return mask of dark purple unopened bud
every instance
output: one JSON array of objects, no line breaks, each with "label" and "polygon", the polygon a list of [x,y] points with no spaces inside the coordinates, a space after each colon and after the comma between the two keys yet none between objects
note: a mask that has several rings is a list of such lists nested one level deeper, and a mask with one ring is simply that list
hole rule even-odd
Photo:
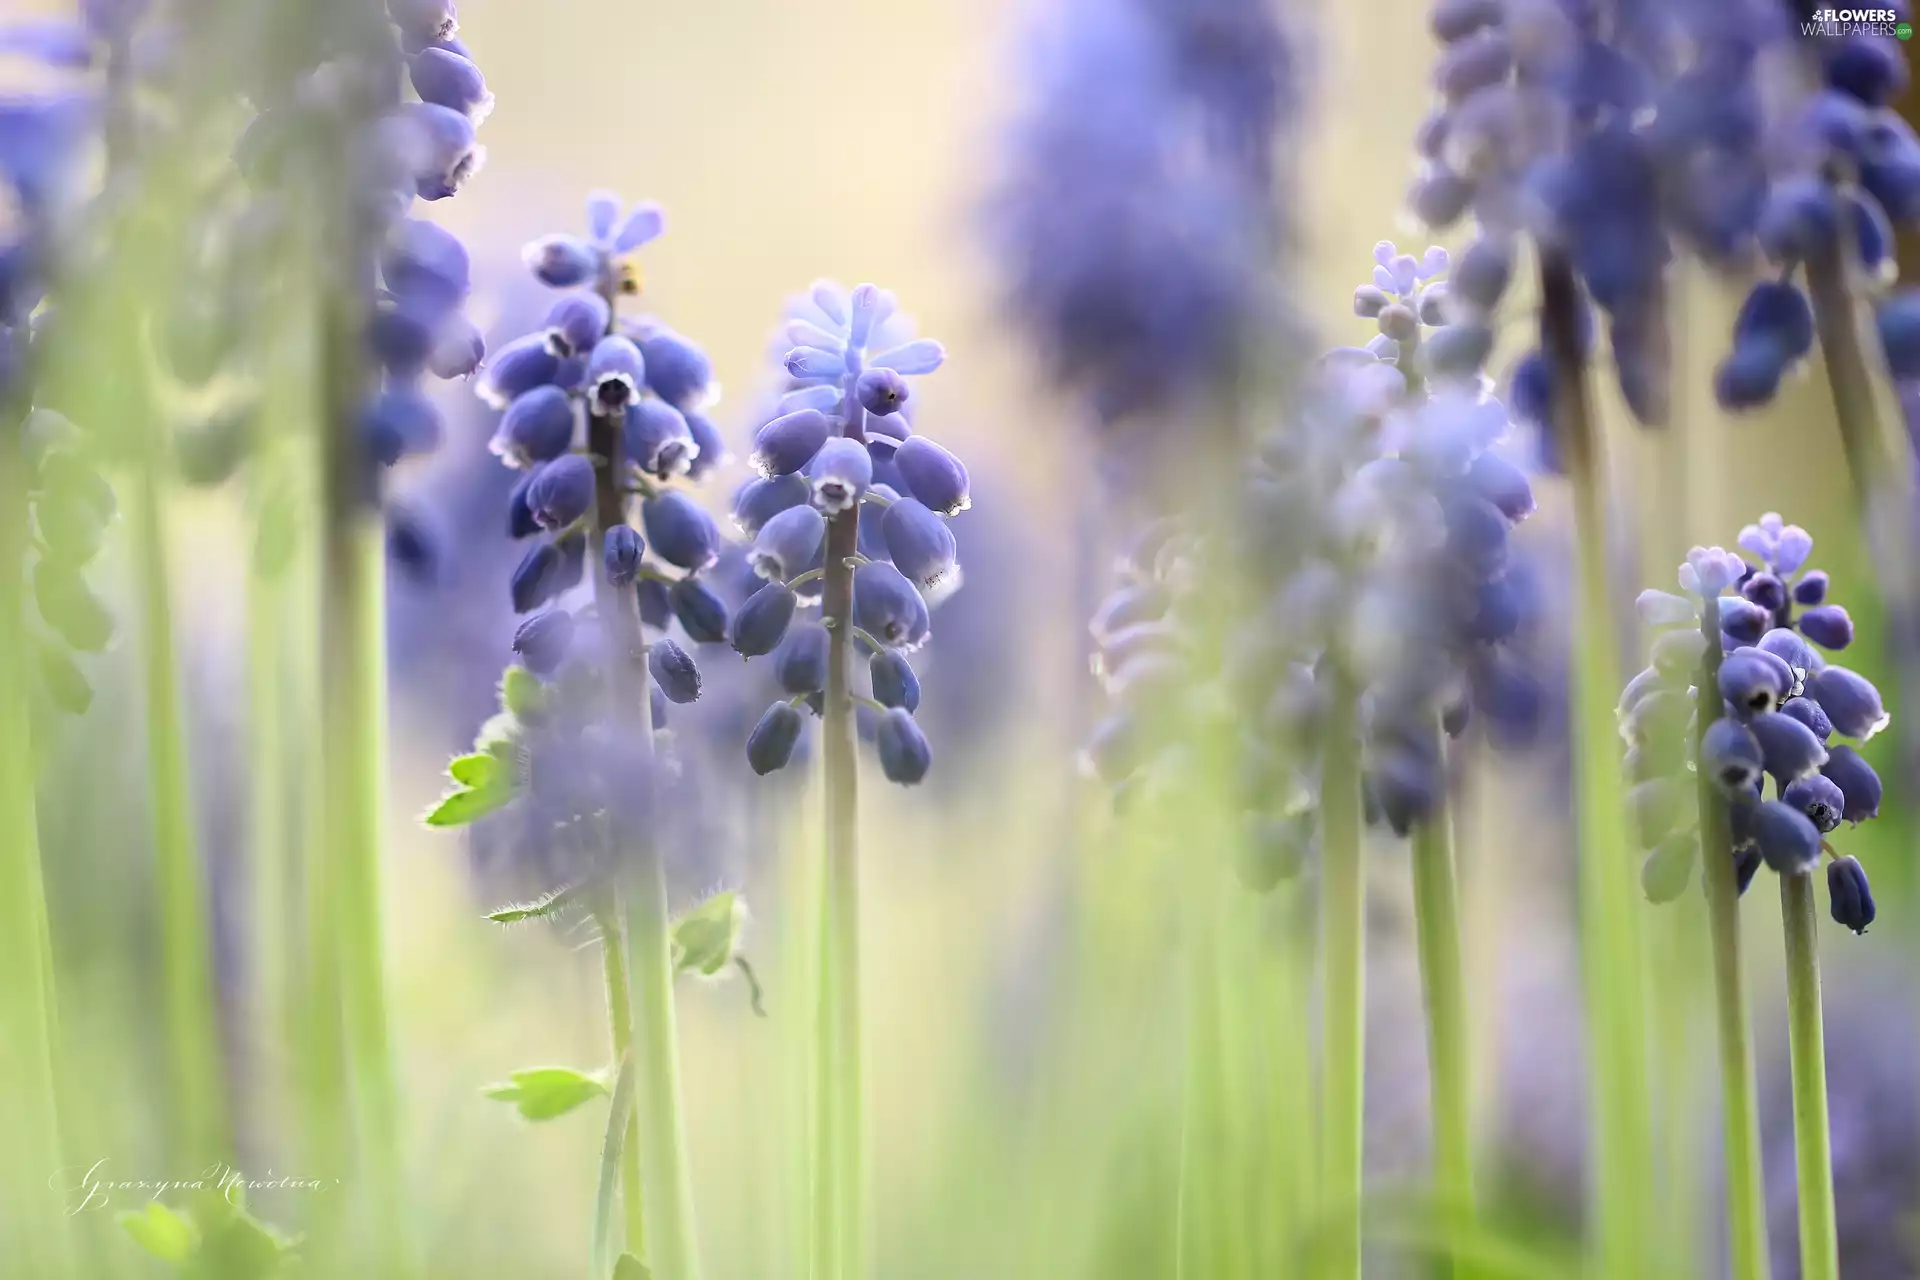
[{"label": "dark purple unopened bud", "polygon": [[1765,650],[1743,647],[1728,654],[1721,664],[1718,680],[1720,694],[1740,715],[1749,717],[1774,711],[1787,697],[1793,686],[1792,673],[1785,662]]},{"label": "dark purple unopened bud", "polygon": [[893,706],[880,717],[876,732],[876,744],[884,775],[888,780],[901,785],[914,785],[924,780],[931,766],[931,747],[912,716],[903,708]]},{"label": "dark purple unopened bud", "polygon": [[1440,500],[1446,528],[1448,550],[1465,571],[1476,576],[1485,576],[1497,572],[1506,560],[1510,521],[1494,504],[1470,492],[1453,489]]},{"label": "dark purple unopened bud", "polygon": [[678,333],[662,324],[650,324],[633,334],[644,357],[648,387],[664,401],[684,411],[704,396],[712,380],[711,362],[702,350]]},{"label": "dark purple unopened bud", "polygon": [[798,472],[808,465],[832,435],[834,427],[826,415],[815,409],[803,409],[773,420],[759,429],[750,462],[764,477],[784,476]]},{"label": "dark purple unopened bud", "polygon": [[539,525],[535,520],[528,502],[528,494],[534,479],[533,473],[528,473],[517,482],[509,496],[508,532],[511,538],[518,539],[528,537],[539,531]]},{"label": "dark purple unopened bud", "polygon": [[732,645],[743,657],[758,657],[773,652],[784,638],[795,614],[798,602],[794,591],[782,582],[770,581],[748,598],[737,610],[732,621]]},{"label": "dark purple unopened bud", "polygon": [[1310,855],[1314,841],[1314,822],[1311,814],[1261,815],[1252,820],[1236,851],[1234,866],[1236,876],[1244,887],[1255,893],[1268,893],[1282,882],[1297,877]]},{"label": "dark purple unopened bud", "polygon": [[479,370],[485,359],[487,351],[486,339],[467,316],[456,313],[445,318],[435,335],[433,348],[428,359],[428,369],[437,379],[450,380],[470,377]]},{"label": "dark purple unopened bud", "polygon": [[494,106],[494,95],[488,91],[482,72],[471,60],[441,48],[428,47],[414,57],[409,66],[410,80],[420,99],[458,112],[476,123],[483,122]]},{"label": "dark purple unopened bud", "polygon": [[765,776],[786,766],[790,761],[804,726],[803,718],[799,710],[787,702],[781,701],[770,706],[748,736],[747,756],[750,766],[757,775]]},{"label": "dark purple unopened bud", "polygon": [[699,450],[686,417],[671,405],[656,397],[642,397],[627,406],[624,424],[624,444],[628,461],[650,476],[663,481],[689,473]]},{"label": "dark purple unopened bud", "polygon": [[42,559],[34,566],[33,583],[35,602],[40,616],[74,649],[84,652],[97,652],[105,649],[115,630],[113,616],[104,603],[93,593],[76,567],[54,559]]},{"label": "dark purple unopened bud", "polygon": [[526,245],[521,257],[528,268],[542,283],[555,288],[573,288],[595,281],[602,267],[600,250],[576,236],[557,234],[543,237]]},{"label": "dark purple unopened bud", "polygon": [[1758,849],[1749,846],[1735,852],[1735,873],[1737,892],[1743,897],[1763,863],[1763,859]]},{"label": "dark purple unopened bud", "polygon": [[1858,934],[1864,934],[1876,917],[1876,909],[1864,869],[1855,857],[1848,855],[1837,858],[1828,864],[1827,873],[1831,916],[1836,922]]},{"label": "dark purple unopened bud", "polygon": [[1810,820],[1798,810],[1778,801],[1765,801],[1753,807],[1748,819],[1751,838],[1768,866],[1781,875],[1806,873],[1817,867],[1821,857],[1822,837]]},{"label": "dark purple unopened bud", "polygon": [[387,12],[395,24],[408,39],[423,43],[432,43],[447,40],[458,31],[456,7],[452,0],[387,0]]},{"label": "dark purple unopened bud", "polygon": [[1532,515],[1536,508],[1535,498],[1529,479],[1521,469],[1495,453],[1483,452],[1476,456],[1469,468],[1467,480],[1472,489],[1502,512],[1509,520],[1517,523]]},{"label": "dark purple unopened bud", "polygon": [[1843,816],[1848,822],[1856,823],[1877,817],[1883,794],[1882,783],[1877,773],[1853,747],[1841,743],[1831,748],[1827,762],[1822,768],[1822,774],[1840,787],[1845,800]]},{"label": "dark purple unopened bud", "polygon": [[1769,256],[1779,262],[1797,261],[1820,255],[1830,249],[1838,233],[1839,213],[1835,196],[1825,181],[1814,177],[1802,177],[1775,183],[1770,190],[1756,229],[1757,238]]},{"label": "dark purple unopened bud", "polygon": [[859,502],[872,481],[873,464],[870,454],[860,442],[844,437],[835,437],[827,440],[809,464],[807,470],[812,490],[814,506],[829,516],[849,510]]},{"label": "dark purple unopened bud", "polygon": [[1832,723],[1818,703],[1808,697],[1798,697],[1788,700],[1780,709],[1780,713],[1797,720],[1806,725],[1824,746],[1832,734]]},{"label": "dark purple unopened bud", "polygon": [[1474,708],[1486,729],[1489,738],[1496,746],[1517,748],[1530,745],[1538,736],[1548,703],[1547,694],[1538,677],[1520,662],[1500,657],[1497,649],[1482,654],[1469,669],[1469,685]]},{"label": "dark purple unopened bud", "polygon": [[811,568],[819,558],[826,536],[826,521],[819,511],[809,505],[779,511],[762,526],[749,554],[749,560],[756,574],[773,581],[784,582]]},{"label": "dark purple unopened bud", "polygon": [[594,292],[577,292],[566,295],[553,304],[546,318],[547,337],[560,356],[575,356],[592,352],[607,332],[611,308],[604,298]]},{"label": "dark purple unopened bud", "polygon": [[1808,297],[1792,284],[1768,279],[1757,283],[1749,293],[1735,319],[1733,333],[1734,347],[1765,346],[1774,351],[1784,364],[1804,357],[1811,349],[1814,337],[1814,318]]},{"label": "dark purple unopened bud", "polygon": [[1920,290],[1906,289],[1889,296],[1877,310],[1877,325],[1889,372],[1897,380],[1920,379]]},{"label": "dark purple unopened bud", "polygon": [[548,531],[562,529],[582,518],[593,507],[596,480],[594,466],[585,456],[569,454],[543,465],[535,475],[528,493],[528,504],[537,523]]},{"label": "dark purple unopened bud", "polygon": [[403,305],[424,314],[442,313],[459,307],[471,290],[471,265],[469,253],[457,236],[434,223],[418,219],[404,219],[395,226],[381,256],[381,273],[387,290]]},{"label": "dark purple unopened bud", "polygon": [[1802,634],[1815,643],[1827,649],[1836,651],[1848,648],[1854,637],[1854,627],[1850,616],[1841,605],[1823,605],[1809,610],[1799,618],[1797,624]]},{"label": "dark purple unopened bud", "polygon": [[527,669],[537,675],[547,676],[552,674],[566,657],[573,638],[575,623],[571,613],[563,609],[553,609],[533,616],[519,626],[513,639],[512,648]]},{"label": "dark purple unopened bud", "polygon": [[654,578],[641,578],[635,585],[640,616],[644,627],[658,631],[667,629],[673,620],[674,613],[669,584]]},{"label": "dark purple unopened bud", "polygon": [[1786,588],[1779,578],[1770,572],[1762,571],[1753,574],[1740,588],[1742,597],[1771,613],[1776,613],[1786,605]]},{"label": "dark purple unopened bud", "polygon": [[884,645],[911,650],[924,643],[930,632],[930,620],[926,603],[916,588],[891,564],[875,561],[861,565],[855,572],[853,610],[855,623]]},{"label": "dark purple unopened bud", "polygon": [[1715,397],[1721,407],[1730,411],[1750,409],[1770,402],[1777,393],[1788,363],[1775,348],[1764,344],[1736,346],[1716,370],[1714,382]]},{"label": "dark purple unopened bud", "polygon": [[1760,640],[1770,625],[1772,616],[1768,611],[1742,597],[1722,596],[1718,600],[1722,634],[1740,646],[1753,646]]},{"label": "dark purple unopened bud", "polygon": [[647,540],[656,554],[668,563],[691,572],[704,570],[717,562],[721,536],[712,518],[692,499],[677,491],[670,491],[645,499],[642,504],[642,521]]},{"label": "dark purple unopened bud", "polygon": [[1777,627],[1768,631],[1755,647],[1778,658],[1785,664],[1795,681],[1793,692],[1798,693],[1800,684],[1807,674],[1825,665],[1823,659],[1791,628]]},{"label": "dark purple unopened bud", "polygon": [[518,614],[528,613],[546,603],[562,590],[564,556],[554,543],[543,542],[529,549],[511,577],[510,588],[513,611]]},{"label": "dark purple unopened bud", "polygon": [[801,695],[821,692],[825,688],[830,657],[830,634],[825,627],[816,622],[804,621],[791,627],[775,660],[777,680],[788,694]]},{"label": "dark purple unopened bud", "polygon": [[937,514],[950,517],[971,506],[969,477],[965,468],[950,452],[922,436],[914,436],[903,442],[895,453],[895,460],[912,496]]},{"label": "dark purple unopened bud", "polygon": [[1834,732],[1863,742],[1869,740],[1889,723],[1890,717],[1875,686],[1865,678],[1846,668],[1830,666],[1807,677],[1807,696],[1817,701],[1831,722]]},{"label": "dark purple unopened bud", "polygon": [[697,480],[716,468],[732,460],[721,432],[707,415],[685,408],[682,412],[690,433],[694,449],[686,474],[689,479]]},{"label": "dark purple unopened bud", "polygon": [[637,398],[645,382],[644,358],[637,345],[623,335],[614,334],[603,337],[593,347],[587,366],[588,386],[596,405],[604,412],[622,411]]},{"label": "dark purple unopened bud", "polygon": [[1825,602],[1829,584],[1829,577],[1825,571],[1814,570],[1804,574],[1794,586],[1792,593],[1795,603],[1807,607],[1818,607]]},{"label": "dark purple unopened bud", "polygon": [[391,386],[374,398],[365,410],[363,424],[370,458],[382,465],[394,465],[401,457],[429,452],[438,445],[444,430],[441,415],[433,403],[416,389],[406,386]]},{"label": "dark purple unopened bud", "polygon": [[1701,768],[1729,797],[1742,798],[1749,795],[1761,780],[1764,767],[1764,756],[1759,742],[1746,725],[1729,718],[1721,718],[1709,725],[1700,746]]},{"label": "dark purple unopened bud", "polygon": [[429,102],[404,103],[399,109],[414,132],[409,147],[416,193],[423,200],[436,201],[456,195],[484,162],[485,152],[478,144],[472,120],[460,112]]},{"label": "dark purple unopened bud", "polygon": [[493,408],[503,410],[520,396],[537,387],[557,383],[561,373],[561,358],[551,347],[546,334],[537,332],[515,340],[499,350],[489,364],[477,390],[478,396]]},{"label": "dark purple unopened bud", "polygon": [[644,553],[644,543],[637,531],[624,523],[608,529],[605,534],[603,548],[603,561],[607,580],[613,587],[625,587],[636,581]]},{"label": "dark purple unopened bud", "polygon": [[785,511],[809,503],[810,488],[805,479],[797,475],[783,475],[771,478],[757,478],[744,483],[735,494],[732,509],[733,521],[741,533],[750,538],[756,538],[774,517]]},{"label": "dark purple unopened bud", "polygon": [[881,528],[889,558],[906,577],[924,591],[935,589],[957,571],[957,548],[953,535],[944,521],[916,499],[902,498],[888,507],[881,518]]},{"label": "dark purple unopened bud", "polygon": [[1664,904],[1678,899],[1688,887],[1698,852],[1697,838],[1691,833],[1676,833],[1662,840],[1648,855],[1641,868],[1641,885],[1648,901],[1655,904]]},{"label": "dark purple unopened bud", "polygon": [[1747,723],[1763,754],[1766,769],[1782,787],[1795,780],[1817,772],[1826,761],[1828,753],[1812,730],[1799,720],[1776,712],[1753,715]]},{"label": "dark purple unopened bud", "polygon": [[921,696],[921,687],[917,676],[905,656],[895,650],[885,649],[874,653],[868,665],[873,699],[888,708],[900,708],[909,713],[917,711]]},{"label": "dark purple unopened bud", "polygon": [[896,413],[909,399],[910,392],[906,380],[891,368],[871,368],[862,373],[856,381],[855,393],[858,403],[869,413],[880,416]]},{"label": "dark purple unopened bud", "polygon": [[701,691],[701,677],[697,666],[692,657],[673,640],[664,637],[652,642],[648,648],[648,666],[653,679],[670,702],[681,705],[690,704],[699,698]]},{"label": "dark purple unopened bud", "polygon": [[1366,776],[1366,787],[1381,815],[1395,835],[1405,837],[1419,824],[1432,815],[1440,799],[1444,781],[1437,758],[1424,751],[1403,749],[1396,746],[1376,754]]},{"label": "dark purple unopened bud", "polygon": [[669,590],[669,600],[673,613],[691,639],[698,643],[721,643],[725,641],[727,629],[727,612],[725,602],[701,581],[693,577],[675,582]]},{"label": "dark purple unopened bud", "polygon": [[1677,779],[1661,777],[1635,785],[1628,794],[1628,805],[1638,846],[1643,849],[1652,849],[1672,832],[1686,806],[1689,790]]},{"label": "dark purple unopened bud", "polygon": [[574,403],[567,393],[557,387],[549,385],[534,388],[514,400],[502,417],[489,448],[508,465],[524,468],[556,460],[566,454],[572,446],[576,430]]},{"label": "dark purple unopened bud", "polygon": [[1813,774],[1796,780],[1785,788],[1781,798],[1783,802],[1805,814],[1821,834],[1830,833],[1840,825],[1844,814],[1845,804],[1844,794],[1835,782],[1821,774]]}]

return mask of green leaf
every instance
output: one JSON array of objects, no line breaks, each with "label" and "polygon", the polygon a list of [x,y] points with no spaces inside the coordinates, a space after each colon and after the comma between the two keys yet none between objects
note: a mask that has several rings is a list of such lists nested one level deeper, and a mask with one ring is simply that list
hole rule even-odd
[{"label": "green leaf", "polygon": [[115,1220],[131,1238],[152,1256],[165,1262],[182,1265],[188,1261],[197,1247],[197,1234],[191,1222],[157,1200],[150,1200],[144,1212],[121,1212]]},{"label": "green leaf", "polygon": [[491,753],[478,752],[454,758],[448,766],[448,774],[456,782],[469,789],[482,789],[493,783],[499,776],[502,761]]},{"label": "green leaf", "polygon": [[196,1197],[193,1213],[202,1238],[193,1275],[204,1275],[212,1280],[268,1280],[281,1274],[299,1238],[285,1236],[247,1211],[236,1187],[218,1191],[209,1191]]},{"label": "green leaf", "polygon": [[632,1254],[623,1252],[614,1268],[612,1280],[651,1280],[652,1272],[639,1258]]},{"label": "green leaf", "polygon": [[576,905],[577,891],[570,887],[553,891],[525,903],[511,904],[489,913],[486,918],[497,923],[508,924],[564,914]]},{"label": "green leaf", "polygon": [[523,721],[535,721],[545,711],[548,700],[547,692],[540,680],[524,667],[513,665],[504,670],[500,686],[500,705],[505,712]]},{"label": "green leaf", "polygon": [[512,802],[517,793],[511,786],[494,785],[483,788],[468,788],[455,791],[443,797],[437,805],[424,816],[423,820],[429,827],[444,828],[467,825],[502,809]]},{"label": "green leaf", "polygon": [[736,892],[726,891],[715,895],[691,908],[673,922],[672,937],[676,973],[693,971],[706,976],[718,975],[731,961],[738,945],[745,918],[744,903]]},{"label": "green leaf", "polygon": [[474,751],[501,755],[504,748],[507,758],[511,758],[512,748],[516,747],[522,736],[522,722],[512,712],[502,712],[496,714],[483,723],[474,743]]},{"label": "green leaf", "polygon": [[508,1082],[487,1087],[486,1096],[496,1100],[513,1103],[523,1118],[537,1122],[557,1118],[608,1092],[606,1081],[599,1073],[587,1073],[564,1067],[543,1067],[517,1070],[511,1073]]}]

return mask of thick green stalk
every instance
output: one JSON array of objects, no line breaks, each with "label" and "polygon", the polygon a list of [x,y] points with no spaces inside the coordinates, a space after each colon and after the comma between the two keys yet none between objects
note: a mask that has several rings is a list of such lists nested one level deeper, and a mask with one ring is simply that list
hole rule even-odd
[{"label": "thick green stalk", "polygon": [[[616,903],[608,903],[597,914],[602,937],[602,951],[614,1060],[618,1064],[627,1064],[632,1057],[633,1041],[632,998],[628,976],[624,931]],[[629,1108],[619,1162],[619,1179],[626,1251],[643,1259],[647,1257],[639,1127],[637,1115]]]},{"label": "thick green stalk", "polygon": [[[1708,907],[1722,1095],[1721,1103],[1730,1255],[1734,1280],[1767,1280],[1769,1269],[1762,1160],[1759,1136],[1751,1030],[1743,983],[1737,876],[1727,823],[1727,805],[1714,780],[1703,769],[1697,778],[1703,885]],[[1717,605],[1703,611],[1704,658],[1698,688],[1716,690],[1722,653]],[[1696,747],[1711,721],[1703,718],[1696,739]]]},{"label": "thick green stalk", "polygon": [[1541,343],[1552,365],[1552,424],[1573,490],[1578,603],[1573,675],[1575,768],[1582,950],[1592,1082],[1593,1188],[1600,1274],[1638,1279],[1655,1271],[1651,1253],[1652,1145],[1646,1033],[1642,1015],[1645,975],[1633,869],[1624,818],[1624,791],[1615,752],[1614,707],[1619,687],[1619,666],[1608,561],[1604,462],[1586,376],[1581,310],[1587,305],[1570,266],[1556,251],[1541,247]]},{"label": "thick green stalk", "polygon": [[1790,1048],[1802,1280],[1838,1280],[1840,1274],[1827,1100],[1821,992],[1817,951],[1818,912],[1811,871],[1779,876],[1786,949]]},{"label": "thick green stalk", "polygon": [[[55,1040],[54,977],[37,826],[34,760],[28,714],[28,639],[24,626],[25,595],[22,572],[26,552],[25,489],[20,442],[14,433],[0,433],[0,1129],[9,1134],[0,1210],[0,1270],[11,1275],[65,1275],[70,1264],[69,1220],[48,1193],[48,1176],[61,1167],[54,1070]],[[17,416],[18,405],[4,411]]]},{"label": "thick green stalk", "polygon": [[1474,1202],[1469,1027],[1461,951],[1461,935],[1450,809],[1442,807],[1413,831],[1412,865],[1418,951],[1428,1027],[1429,1083],[1433,1141],[1433,1170],[1436,1198],[1449,1217],[1471,1218]]},{"label": "thick green stalk", "polygon": [[1364,1168],[1365,889],[1361,813],[1361,784],[1355,693],[1343,678],[1334,692],[1325,732],[1320,804],[1322,850],[1321,921],[1323,955],[1322,1008],[1322,1199],[1326,1232],[1325,1265],[1316,1273],[1328,1280],[1354,1280],[1361,1275],[1361,1220]]}]

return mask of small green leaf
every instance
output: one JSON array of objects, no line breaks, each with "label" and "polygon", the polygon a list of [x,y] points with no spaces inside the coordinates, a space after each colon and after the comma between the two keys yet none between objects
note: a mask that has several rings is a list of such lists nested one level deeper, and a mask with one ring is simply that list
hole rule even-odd
[{"label": "small green leaf", "polygon": [[193,1215],[203,1241],[197,1255],[194,1274],[226,1280],[271,1280],[281,1274],[300,1238],[285,1236],[247,1211],[238,1187],[229,1187],[219,1191],[210,1190],[195,1196]]},{"label": "small green leaf", "polygon": [[676,972],[696,972],[706,976],[716,976],[732,961],[746,917],[744,903],[736,892],[726,891],[717,894],[690,909],[673,922],[672,935]]},{"label": "small green leaf", "polygon": [[652,1272],[639,1258],[632,1254],[622,1252],[613,1272],[613,1280],[651,1280]]},{"label": "small green leaf", "polygon": [[504,670],[500,686],[500,705],[505,712],[521,720],[530,722],[539,718],[546,708],[548,699],[547,692],[540,680],[524,667],[513,665]]},{"label": "small green leaf", "polygon": [[508,924],[565,914],[576,905],[577,891],[569,887],[550,892],[528,902],[508,905],[488,914],[487,919],[499,923]]},{"label": "small green leaf", "polygon": [[443,797],[439,803],[423,817],[423,821],[430,827],[443,828],[467,825],[502,809],[512,802],[517,793],[511,787],[496,785],[483,788],[468,788],[455,791]]},{"label": "small green leaf", "polygon": [[473,753],[455,758],[448,766],[448,774],[456,782],[470,789],[484,788],[496,780],[502,764],[497,756],[487,753]]},{"label": "small green leaf", "polygon": [[607,1084],[601,1076],[563,1067],[544,1067],[518,1070],[511,1073],[508,1082],[487,1087],[486,1096],[496,1100],[513,1103],[524,1119],[539,1122],[559,1117],[608,1092]]},{"label": "small green leaf", "polygon": [[150,1200],[144,1212],[121,1212],[116,1221],[132,1239],[156,1259],[178,1265],[187,1263],[197,1246],[197,1235],[191,1222],[157,1200]]},{"label": "small green leaf", "polygon": [[[474,751],[498,755],[502,754],[502,748],[511,748],[519,742],[523,728],[521,721],[509,711],[496,714],[483,723],[474,743]],[[507,757],[511,757],[511,750],[507,750]]]}]

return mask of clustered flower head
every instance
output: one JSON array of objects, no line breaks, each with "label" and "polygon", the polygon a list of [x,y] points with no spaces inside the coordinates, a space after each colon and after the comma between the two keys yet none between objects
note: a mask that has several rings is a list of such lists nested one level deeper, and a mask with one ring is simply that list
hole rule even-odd
[{"label": "clustered flower head", "polygon": [[[1637,601],[1641,619],[1656,630],[1651,663],[1628,683],[1618,706],[1635,830],[1647,857],[1641,878],[1649,899],[1667,902],[1685,889],[1700,847],[1694,779],[1703,777],[1725,802],[1739,886],[1743,892],[1762,863],[1783,875],[1811,872],[1827,854],[1831,909],[1835,920],[1861,933],[1874,918],[1874,903],[1858,860],[1836,854],[1826,839],[1843,821],[1854,824],[1877,816],[1883,791],[1880,778],[1854,747],[1833,738],[1866,742],[1887,725],[1890,718],[1875,687],[1858,673],[1829,662],[1821,651],[1844,651],[1854,637],[1846,609],[1828,599],[1828,575],[1807,565],[1813,542],[1808,532],[1771,513],[1741,532],[1738,551],[1694,547],[1679,572],[1681,595],[1649,589]],[[1712,717],[1701,727],[1702,677],[1712,672]],[[1717,622],[1718,653],[1710,653],[1704,622]]]},{"label": "clustered flower head", "polygon": [[[772,704],[749,736],[746,753],[754,771],[764,776],[788,764],[803,733],[802,705],[822,711],[830,666],[830,626],[847,625],[867,659],[870,693],[862,700],[878,717],[875,740],[885,776],[902,785],[918,784],[931,768],[931,747],[914,719],[921,688],[908,656],[928,642],[933,608],[961,585],[956,543],[946,521],[971,506],[969,473],[951,452],[913,429],[908,379],[933,372],[945,361],[944,348],[933,340],[918,338],[890,292],[868,283],[851,289],[820,280],[790,304],[780,338],[783,389],[771,417],[757,430],[750,461],[759,475],[736,491],[734,522],[751,543],[749,562],[762,583],[735,614],[729,640],[747,658],[771,656],[785,698]],[[830,524],[857,521],[849,617],[812,619],[802,611],[823,603]]]},{"label": "clustered flower head", "polygon": [[[1248,771],[1253,885],[1270,885],[1301,863],[1314,829],[1312,782],[1330,698],[1353,697],[1359,710],[1370,815],[1403,835],[1434,813],[1446,790],[1442,729],[1457,736],[1477,718],[1495,743],[1527,743],[1537,730],[1544,696],[1524,654],[1540,612],[1537,588],[1510,535],[1535,507],[1529,479],[1500,449],[1510,427],[1504,406],[1488,396],[1479,370],[1485,351],[1444,323],[1446,254],[1434,248],[1418,260],[1382,243],[1374,282],[1358,289],[1355,310],[1382,323],[1368,348],[1337,348],[1323,359],[1290,420],[1261,439],[1249,464],[1240,520],[1229,534],[1205,533],[1191,517],[1152,524],[1121,561],[1118,584],[1092,620],[1099,672],[1115,706],[1086,747],[1090,768],[1125,794],[1179,763],[1181,730],[1223,715],[1238,730]],[[1210,635],[1207,619],[1218,571],[1231,565],[1228,593],[1257,592],[1225,636]]]}]

